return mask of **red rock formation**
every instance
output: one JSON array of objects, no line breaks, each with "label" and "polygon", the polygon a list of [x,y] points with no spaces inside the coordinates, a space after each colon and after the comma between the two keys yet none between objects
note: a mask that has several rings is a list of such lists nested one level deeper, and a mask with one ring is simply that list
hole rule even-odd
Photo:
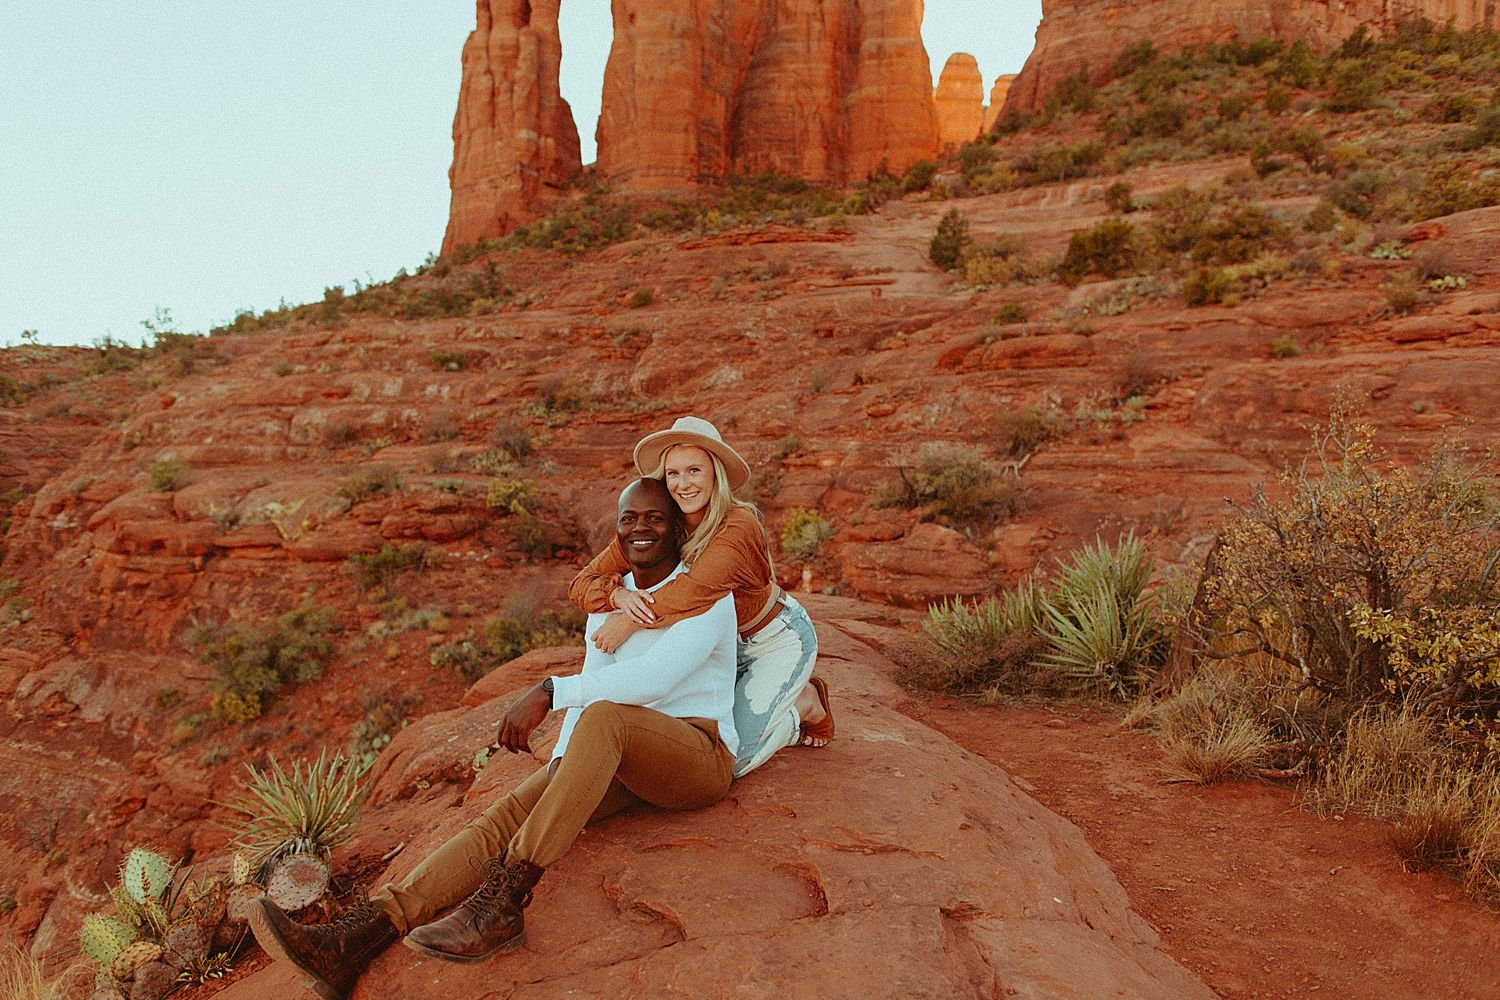
[{"label": "red rock formation", "polygon": [[1005,74],[996,78],[990,91],[988,103],[985,108],[984,115],[984,130],[988,132],[998,118],[1003,108],[1009,91],[1017,76],[1016,74]]},{"label": "red rock formation", "polygon": [[1421,16],[1462,29],[1500,26],[1496,3],[1489,0],[1229,0],[1208,4],[1194,0],[1045,0],[1035,48],[1007,98],[1018,108],[1039,109],[1059,80],[1086,67],[1092,75],[1105,73],[1122,47],[1149,38],[1159,51],[1171,51],[1190,45],[1267,37],[1305,41],[1319,50],[1336,44],[1363,26],[1379,32],[1403,18]]},{"label": "red rock formation", "polygon": [[688,190],[702,180],[773,171],[811,179],[841,182],[865,177],[884,161],[897,173],[936,148],[936,125],[930,98],[926,55],[920,40],[921,4],[915,0],[890,0],[860,5],[846,1],[794,6],[769,0],[698,0],[691,15],[647,0],[614,0],[615,38],[607,69],[598,135],[600,170],[615,183],[636,190]]},{"label": "red rock formation", "polygon": [[984,124],[984,95],[982,77],[976,58],[967,53],[955,53],[949,57],[941,73],[934,95],[938,118],[940,142],[942,146],[955,148],[972,141],[979,135]]},{"label": "red rock formation", "polygon": [[500,235],[535,213],[535,209],[581,168],[581,153],[572,111],[559,92],[560,39],[558,33],[558,0],[477,0],[477,26],[465,42],[460,96],[453,126],[454,158],[450,171],[451,205],[443,252]]}]

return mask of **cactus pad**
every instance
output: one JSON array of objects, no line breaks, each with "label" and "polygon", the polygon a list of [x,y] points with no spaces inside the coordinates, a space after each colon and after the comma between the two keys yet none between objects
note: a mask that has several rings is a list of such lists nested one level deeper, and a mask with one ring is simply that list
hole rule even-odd
[{"label": "cactus pad", "polygon": [[135,848],[130,852],[121,869],[120,882],[131,902],[138,906],[144,906],[149,903],[161,899],[170,885],[176,869],[164,857],[143,848]]},{"label": "cactus pad", "polygon": [[118,981],[127,982],[132,980],[137,969],[143,964],[160,959],[163,948],[154,942],[139,940],[128,945],[117,954],[111,963],[111,973]]},{"label": "cactus pad", "polygon": [[323,896],[328,887],[331,873],[327,864],[320,858],[310,854],[301,853],[291,855],[279,861],[271,872],[266,885],[266,897],[287,913],[303,909]]},{"label": "cactus pad", "polygon": [[129,995],[129,1000],[162,1000],[177,986],[177,971],[162,961],[153,961],[142,964],[136,971]]},{"label": "cactus pad", "polygon": [[84,952],[101,966],[108,966],[120,952],[134,941],[137,936],[135,929],[118,919],[102,914],[93,914],[85,918],[80,933],[80,941]]},{"label": "cactus pad", "polygon": [[250,881],[254,867],[248,855],[243,852],[236,851],[233,856],[231,863],[231,878],[234,885],[243,885]]},{"label": "cactus pad", "polygon": [[225,919],[227,923],[241,928],[247,923],[249,915],[249,904],[265,895],[264,891],[259,886],[252,884],[247,884],[232,887],[227,902]]},{"label": "cactus pad", "polygon": [[194,921],[186,921],[175,924],[168,929],[162,940],[163,960],[178,970],[182,970],[201,962],[207,956],[212,940],[212,928]]}]

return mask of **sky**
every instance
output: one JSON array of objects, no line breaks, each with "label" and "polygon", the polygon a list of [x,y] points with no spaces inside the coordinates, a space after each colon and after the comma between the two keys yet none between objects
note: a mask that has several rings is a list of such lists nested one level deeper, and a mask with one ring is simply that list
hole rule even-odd
[{"label": "sky", "polygon": [[[52,2],[0,4],[0,237],[0,346],[19,344],[26,330],[44,344],[92,344],[106,337],[136,345],[149,337],[141,322],[170,314],[175,330],[205,332],[243,310],[319,300],[326,286],[375,282],[419,265],[439,248],[447,218],[452,121],[459,88],[461,47],[475,20],[474,2],[447,0],[417,4],[380,0],[361,4],[274,0],[230,4],[185,0],[104,3]],[[962,50],[977,56],[987,89],[997,74],[1018,72],[1032,49],[1041,0],[926,0],[923,36],[936,78],[949,54]],[[561,12],[563,94],[573,108],[589,163],[611,30],[607,0],[564,0]]]}]

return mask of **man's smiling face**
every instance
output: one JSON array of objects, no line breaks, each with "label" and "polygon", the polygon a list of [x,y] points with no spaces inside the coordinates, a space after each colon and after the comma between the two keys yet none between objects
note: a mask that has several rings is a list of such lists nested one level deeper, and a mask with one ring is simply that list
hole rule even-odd
[{"label": "man's smiling face", "polygon": [[635,571],[663,566],[675,566],[679,558],[678,525],[680,512],[665,487],[659,481],[646,479],[633,483],[621,494],[617,519],[617,537],[629,563]]}]

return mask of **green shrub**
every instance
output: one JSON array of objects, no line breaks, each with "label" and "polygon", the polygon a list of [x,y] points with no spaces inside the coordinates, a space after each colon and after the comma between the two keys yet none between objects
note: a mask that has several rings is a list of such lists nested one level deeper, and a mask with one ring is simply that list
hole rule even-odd
[{"label": "green shrub", "polygon": [[441,350],[433,352],[430,356],[430,362],[433,368],[442,371],[461,371],[468,367],[470,360],[468,352],[457,350]]},{"label": "green shrub", "polygon": [[992,419],[991,428],[1001,454],[1017,458],[1032,454],[1043,444],[1057,437],[1060,432],[1060,421],[1054,412],[1037,406],[1031,406],[1021,410],[1003,410]]},{"label": "green shrub", "polygon": [[815,555],[824,543],[830,540],[834,533],[833,526],[816,511],[798,508],[790,512],[781,535],[782,550],[793,559],[807,559]]},{"label": "green shrub", "polygon": [[1124,181],[1116,181],[1107,188],[1104,195],[1105,204],[1113,212],[1117,214],[1128,214],[1136,209],[1132,196],[1132,187]]},{"label": "green shrub", "polygon": [[1039,630],[1041,616],[1040,591],[1028,581],[1016,590],[970,603],[953,598],[931,606],[923,626],[921,641],[903,656],[897,680],[910,687],[952,694],[1040,694],[1055,675],[1036,664],[1047,648]]},{"label": "green shrub", "polygon": [[1000,304],[990,321],[996,325],[1008,325],[1026,322],[1029,317],[1028,309],[1021,301],[1011,300]]},{"label": "green shrub", "polygon": [[1500,204],[1500,177],[1492,173],[1486,176],[1476,176],[1472,167],[1461,161],[1451,160],[1440,160],[1428,168],[1421,187],[1415,194],[1415,213],[1418,219],[1432,218],[1477,208]]},{"label": "green shrub", "polygon": [[1284,113],[1291,107],[1291,95],[1289,90],[1283,86],[1272,85],[1267,88],[1263,100],[1263,105],[1268,114],[1278,116]]},{"label": "green shrub", "polygon": [[1394,181],[1386,172],[1375,169],[1362,169],[1354,172],[1348,176],[1329,185],[1324,196],[1332,205],[1345,213],[1361,219],[1371,218],[1382,200],[1394,190]]},{"label": "green shrub", "polygon": [[1138,233],[1134,226],[1124,220],[1112,218],[1101,221],[1090,229],[1073,234],[1063,259],[1057,268],[1058,278],[1068,285],[1075,285],[1089,275],[1098,274],[1110,279],[1135,269],[1139,251]]},{"label": "green shrub", "polygon": [[1272,342],[1271,351],[1273,357],[1279,359],[1287,359],[1299,356],[1303,353],[1303,348],[1294,338],[1286,334],[1282,334]]},{"label": "green shrub", "polygon": [[0,406],[8,407],[21,405],[24,401],[24,397],[19,385],[15,379],[8,374],[0,373]]},{"label": "green shrub", "polygon": [[1191,113],[1187,105],[1173,97],[1165,96],[1156,99],[1144,108],[1126,118],[1126,130],[1131,137],[1169,138],[1181,132],[1189,122]]},{"label": "green shrub", "polygon": [[489,483],[486,494],[486,504],[490,509],[511,515],[524,515],[530,512],[530,508],[536,505],[538,497],[532,482],[526,479],[514,479],[494,478]]},{"label": "green shrub", "polygon": [[399,547],[386,543],[375,553],[351,553],[347,559],[348,571],[351,579],[361,591],[378,590],[388,594],[396,580],[404,574],[425,569],[431,564],[432,556],[427,547],[420,543],[410,543]]},{"label": "green shrub", "polygon": [[212,711],[216,718],[228,722],[245,722],[260,716],[269,698],[283,686],[319,678],[335,650],[327,635],[334,630],[334,611],[306,604],[267,623],[195,623],[184,636],[184,642],[201,660],[215,670]]},{"label": "green shrub", "polygon": [[915,466],[907,480],[913,499],[920,509],[924,519],[970,527],[985,527],[1002,518],[1012,516],[1020,509],[1021,497],[1018,477],[1005,474],[982,456],[980,452],[968,446],[931,443],[920,448]]},{"label": "green shrub", "polygon": [[1334,64],[1330,79],[1330,93],[1324,104],[1325,109],[1337,113],[1346,113],[1366,110],[1373,107],[1380,94],[1381,77],[1365,59],[1343,59]]},{"label": "green shrub", "polygon": [[1064,113],[1083,113],[1094,109],[1098,96],[1098,90],[1090,81],[1088,73],[1086,68],[1068,76],[1059,81],[1052,94],[1048,95],[1044,103],[1046,120],[1052,120]]},{"label": "green shrub", "polygon": [[402,484],[396,467],[388,463],[380,463],[356,473],[342,482],[336,490],[336,495],[347,500],[352,504],[358,504],[379,495],[399,492]]},{"label": "green shrub", "polygon": [[1473,127],[1462,134],[1456,143],[1458,149],[1468,151],[1475,151],[1500,144],[1500,100],[1486,108],[1476,113]]},{"label": "green shrub", "polygon": [[630,308],[643,308],[652,305],[655,301],[656,294],[654,288],[647,286],[643,286],[636,289],[629,301]]},{"label": "green shrub", "polygon": [[941,218],[936,231],[929,245],[929,259],[936,265],[945,270],[951,270],[957,265],[964,250],[970,241],[968,233],[969,223],[966,215],[956,208],[948,211]]},{"label": "green shrub", "polygon": [[925,190],[929,187],[937,172],[938,166],[932,159],[920,159],[911,166],[902,177],[901,184],[901,189],[908,193]]},{"label": "green shrub", "polygon": [[[1497,550],[1495,519],[1487,499],[1487,483],[1451,443],[1437,446],[1417,470],[1393,464],[1375,445],[1373,428],[1354,422],[1346,402],[1333,410],[1327,428],[1315,434],[1309,459],[1280,476],[1278,499],[1261,489],[1223,531],[1201,582],[1206,615],[1196,624],[1213,656],[1258,654],[1287,665],[1315,689],[1342,699],[1386,699],[1406,693],[1473,698],[1478,688],[1438,670],[1441,681],[1394,667],[1391,644],[1372,627],[1364,635],[1355,627],[1358,608],[1376,609],[1399,620],[1419,620],[1424,608],[1492,608],[1497,593],[1490,560]],[[1500,691],[1497,680],[1484,680],[1479,687]],[[1431,649],[1438,661],[1446,650]]]},{"label": "green shrub", "polygon": [[1198,269],[1183,279],[1182,290],[1185,303],[1190,307],[1214,304],[1233,303],[1237,298],[1239,282],[1230,271],[1221,267],[1206,267]]},{"label": "green shrub", "polygon": [[438,647],[429,658],[434,667],[454,670],[467,680],[475,681],[497,667],[533,649],[551,646],[575,646],[582,640],[585,620],[581,613],[571,609],[560,613],[550,612],[520,617],[496,617],[485,620],[476,637]]},{"label": "green shrub", "polygon": [[186,484],[190,467],[187,462],[174,455],[169,455],[154,462],[148,470],[148,485],[153,492],[174,492]]},{"label": "green shrub", "polygon": [[1019,161],[1016,165],[1017,174],[1028,184],[1046,184],[1088,176],[1103,160],[1107,151],[1104,144],[1096,140],[1084,140],[1072,145],[1057,145],[1045,147]]}]

